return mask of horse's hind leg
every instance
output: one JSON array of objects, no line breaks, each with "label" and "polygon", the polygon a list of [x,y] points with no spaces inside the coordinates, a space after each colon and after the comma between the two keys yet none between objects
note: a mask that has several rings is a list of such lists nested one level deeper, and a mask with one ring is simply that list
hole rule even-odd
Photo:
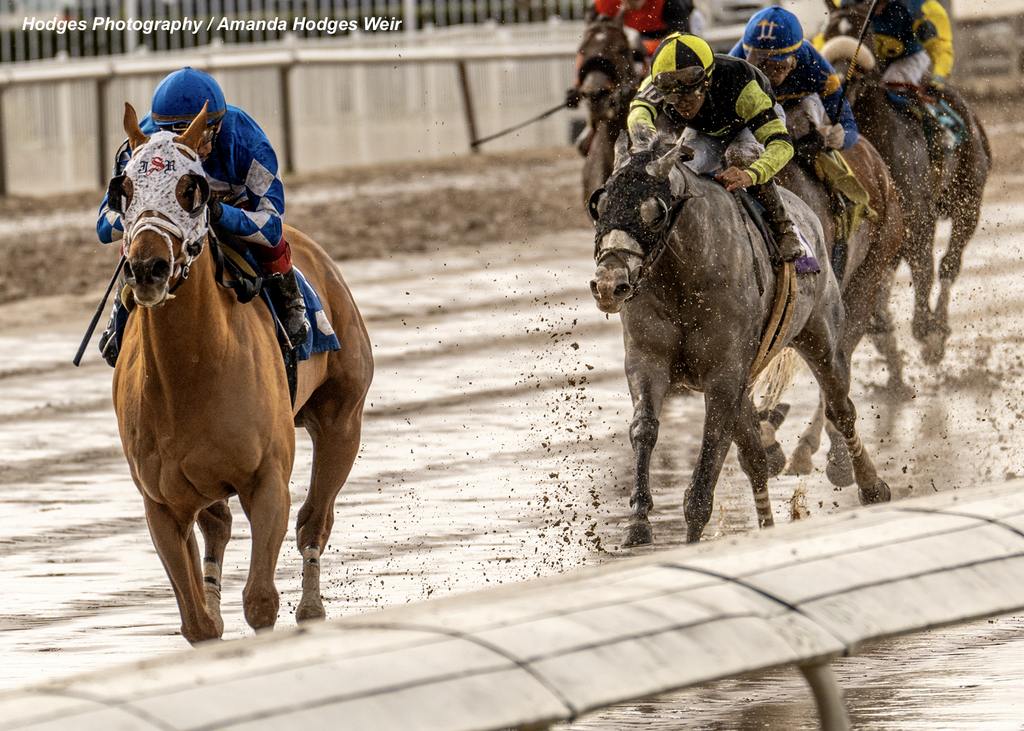
[{"label": "horse's hind leg", "polygon": [[772,527],[774,523],[767,483],[769,472],[767,456],[761,440],[760,425],[750,397],[744,394],[733,433],[733,439],[737,446],[737,455],[741,467],[747,475],[751,483],[760,528]]},{"label": "horse's hind leg", "polygon": [[825,419],[824,415],[825,411],[823,396],[819,396],[819,401],[811,421],[799,438],[797,445],[791,455],[790,460],[786,473],[790,475],[807,475],[813,471],[813,464],[812,457],[820,447],[821,435]]},{"label": "horse's hind leg", "polygon": [[915,228],[909,232],[906,259],[911,269],[914,297],[914,312],[912,322],[912,332],[915,339],[924,340],[930,331],[932,323],[932,314],[929,303],[934,281],[934,256],[933,252],[935,233],[935,221],[932,215],[930,222],[922,222],[919,228]]},{"label": "horse's hind leg", "polygon": [[193,643],[220,638],[223,628],[207,610],[203,592],[200,570],[198,547],[194,532],[194,519],[192,515],[184,516],[177,514],[169,507],[156,502],[144,496],[145,513],[152,540],[172,584],[182,621],[181,634],[188,642]]},{"label": "horse's hind leg", "polygon": [[[851,459],[855,478],[859,488],[860,499],[862,503],[884,502],[890,500],[890,490],[884,481],[880,479],[866,448],[864,447],[856,428],[856,409],[849,397],[850,377],[849,361],[844,355],[828,345],[829,339],[825,336],[815,337],[806,330],[801,336],[800,350],[812,372],[817,379],[825,400],[825,415],[843,437]],[[805,333],[812,337],[805,338]]]},{"label": "horse's hind leg", "polygon": [[279,595],[274,582],[277,561],[287,528],[290,499],[287,473],[275,467],[268,470],[261,470],[249,490],[238,490],[240,502],[250,522],[252,541],[249,573],[243,593],[243,604],[246,621],[255,630],[272,628],[276,622],[279,606]]},{"label": "horse's hind leg", "polygon": [[309,491],[297,517],[296,532],[298,547],[303,559],[302,584],[302,597],[296,609],[296,620],[300,622],[313,619],[324,619],[325,612],[320,593],[320,559],[333,529],[335,501],[348,476],[360,447],[363,402],[361,398],[355,403],[346,403],[340,412],[325,408],[323,404],[312,405],[302,415],[313,442],[313,466]]},{"label": "horse's hind leg", "polygon": [[948,248],[941,260],[939,271],[940,289],[935,312],[935,318],[932,329],[926,341],[924,360],[930,364],[938,364],[944,356],[946,343],[951,331],[949,325],[949,306],[952,287],[961,270],[964,250],[975,232],[979,221],[981,201],[979,195],[969,195],[958,201],[953,210],[951,235]]},{"label": "horse's hind leg", "polygon": [[232,514],[226,499],[215,503],[199,513],[198,523],[204,538],[203,585],[207,609],[221,630],[224,628],[220,610],[221,596],[221,582],[224,552],[231,536]]}]

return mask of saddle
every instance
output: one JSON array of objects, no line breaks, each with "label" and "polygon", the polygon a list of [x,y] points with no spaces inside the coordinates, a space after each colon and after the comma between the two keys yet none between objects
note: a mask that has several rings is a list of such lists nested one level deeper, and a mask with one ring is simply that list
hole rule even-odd
[{"label": "saddle", "polygon": [[886,85],[887,96],[895,108],[912,116],[922,123],[933,156],[954,152],[962,144],[968,133],[968,127],[963,118],[941,94],[938,89],[929,89],[909,84],[891,83]]}]

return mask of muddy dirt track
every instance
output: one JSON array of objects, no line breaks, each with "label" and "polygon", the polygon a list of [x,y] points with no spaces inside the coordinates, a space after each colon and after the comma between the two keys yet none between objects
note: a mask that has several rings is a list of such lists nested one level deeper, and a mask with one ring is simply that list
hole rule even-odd
[{"label": "muddy dirt track", "polygon": [[[323,180],[296,185],[291,217],[344,255],[343,270],[367,319],[377,365],[360,457],[338,504],[335,532],[323,563],[325,604],[334,617],[613,560],[620,556],[631,464],[627,433],[629,414],[619,322],[599,314],[588,296],[592,238],[576,205],[578,160],[561,153],[506,158],[489,169],[483,159],[413,177]],[[65,261],[32,273],[5,269],[6,303],[0,310],[0,582],[6,602],[0,612],[0,684],[5,687],[183,648],[173,596],[148,537],[139,498],[124,465],[109,397],[110,371],[92,351],[81,370],[69,364],[111,260],[80,266]],[[942,367],[924,366],[904,314],[899,329],[916,398],[907,403],[889,404],[876,389],[886,381],[883,365],[869,345],[856,355],[854,390],[863,435],[896,499],[1024,476],[1024,442],[1018,433],[1024,393],[1024,297],[1018,284],[1024,267],[1024,178],[1005,162],[1009,149],[1019,149],[1017,124],[1001,122],[1009,133],[995,138],[1005,152],[953,301],[953,335]],[[870,728],[1019,728],[1024,714],[1024,645],[1020,620],[1007,619],[895,641],[838,665],[855,720]],[[624,706],[577,723],[578,728],[813,728],[813,711],[799,676],[781,672],[729,681],[644,704]],[[661,547],[683,542],[682,493],[698,450],[702,400],[679,396],[667,406],[652,470],[655,541]],[[46,260],[45,241],[88,236],[91,212],[77,199],[7,218],[0,226],[32,237],[37,265]],[[857,488],[833,489],[820,469],[806,478],[781,477],[769,483],[777,521],[789,521],[796,491],[812,517],[855,507]],[[723,470],[708,540],[755,528],[753,497],[733,453]],[[236,523],[223,574],[226,638],[248,635],[239,606],[248,558],[248,528],[235,501]],[[290,625],[299,587],[299,558],[289,535],[279,566],[283,625]],[[794,410],[780,435],[789,449],[817,399],[805,370],[790,395]],[[304,496],[310,464],[309,441],[301,432],[292,488],[294,506]],[[894,296],[894,312],[910,313],[909,277],[903,270]],[[399,214],[427,228],[374,238]],[[360,213],[359,235],[337,243],[356,209],[376,213],[376,226]],[[480,204],[478,228],[451,219]],[[67,286],[59,295],[15,300],[15,293],[37,292]],[[506,192],[529,185],[531,205]],[[490,221],[501,200],[509,218]]]}]

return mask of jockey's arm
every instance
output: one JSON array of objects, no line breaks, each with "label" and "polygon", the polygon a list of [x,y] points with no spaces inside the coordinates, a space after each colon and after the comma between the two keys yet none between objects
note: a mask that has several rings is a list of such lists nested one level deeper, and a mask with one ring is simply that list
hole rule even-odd
[{"label": "jockey's arm", "polygon": [[657,134],[656,121],[659,112],[658,108],[662,101],[661,95],[653,85],[652,78],[649,74],[642,82],[636,95],[630,104],[627,125],[630,138],[634,143],[650,137]]},{"label": "jockey's arm", "polygon": [[857,142],[859,135],[859,130],[853,114],[851,106],[842,91],[842,82],[834,71],[827,76],[822,89],[819,91],[825,111],[832,123],[841,125],[844,132],[843,145],[842,149],[848,149]]},{"label": "jockey's arm", "polygon": [[218,229],[254,245],[273,247],[281,240],[285,207],[283,183],[278,175],[278,165],[276,155],[268,141],[261,141],[243,157],[249,161],[239,172],[239,177],[244,179],[247,202],[246,210],[223,202],[220,206],[220,215],[216,223]]},{"label": "jockey's arm", "polygon": [[[123,236],[123,226],[120,215],[110,210],[108,197],[105,193],[100,205],[96,228],[98,238],[101,243],[107,244],[120,240]],[[127,139],[118,149],[113,168],[113,176],[121,175],[131,157],[131,152]]]},{"label": "jockey's arm", "polygon": [[954,62],[954,51],[951,24],[947,12],[937,0],[928,0],[921,6],[922,16],[915,24],[915,29],[925,49],[932,61],[932,76],[941,84],[952,73]]},{"label": "jockey's arm", "polygon": [[766,183],[785,167],[794,154],[794,147],[784,121],[778,114],[775,108],[775,101],[756,79],[752,79],[743,89],[737,98],[735,109],[737,114],[753,133],[756,140],[764,146],[764,150],[760,157],[751,164],[746,171],[757,185]]}]

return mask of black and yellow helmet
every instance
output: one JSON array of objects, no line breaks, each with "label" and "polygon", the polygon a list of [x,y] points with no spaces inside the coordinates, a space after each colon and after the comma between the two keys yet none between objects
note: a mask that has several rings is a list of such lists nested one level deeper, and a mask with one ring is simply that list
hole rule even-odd
[{"label": "black and yellow helmet", "polygon": [[714,66],[714,53],[710,46],[704,39],[691,34],[673,33],[665,38],[655,51],[653,55],[650,74],[655,87],[666,93],[683,93],[695,91],[709,83]]}]

